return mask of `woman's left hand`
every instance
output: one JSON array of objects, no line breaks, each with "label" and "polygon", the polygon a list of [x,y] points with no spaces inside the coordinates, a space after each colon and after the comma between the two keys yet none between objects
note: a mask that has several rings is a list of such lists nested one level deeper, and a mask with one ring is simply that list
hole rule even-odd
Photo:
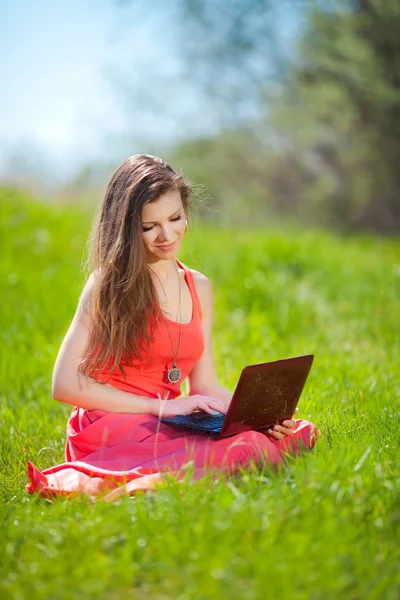
[{"label": "woman's left hand", "polygon": [[[272,440],[280,440],[293,433],[297,426],[296,422],[293,417],[292,419],[283,421],[282,424],[278,424],[274,425],[271,429],[269,429],[264,433]],[[295,415],[298,411],[298,408],[295,409]]]}]

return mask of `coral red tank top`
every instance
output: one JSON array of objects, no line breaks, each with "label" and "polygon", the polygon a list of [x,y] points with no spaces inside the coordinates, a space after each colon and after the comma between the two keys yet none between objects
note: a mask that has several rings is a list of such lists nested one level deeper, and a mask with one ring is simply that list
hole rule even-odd
[{"label": "coral red tank top", "polygon": [[[145,359],[141,362],[134,360],[132,366],[128,366],[122,361],[127,379],[123,379],[120,369],[109,378],[109,384],[122,390],[135,394],[148,397],[155,397],[159,395],[163,398],[170,399],[178,397],[181,393],[181,385],[202,355],[204,350],[204,339],[202,325],[201,307],[195,286],[193,276],[189,268],[177,260],[178,265],[184,270],[186,283],[190,291],[192,302],[192,318],[190,322],[182,325],[182,334],[179,352],[176,360],[177,366],[181,371],[181,380],[176,383],[171,383],[167,377],[167,369],[172,369],[172,362],[173,352],[165,321],[161,319],[158,323],[154,341],[151,345],[151,362]],[[170,320],[165,317],[173,343],[174,351],[178,347],[180,324]]]}]

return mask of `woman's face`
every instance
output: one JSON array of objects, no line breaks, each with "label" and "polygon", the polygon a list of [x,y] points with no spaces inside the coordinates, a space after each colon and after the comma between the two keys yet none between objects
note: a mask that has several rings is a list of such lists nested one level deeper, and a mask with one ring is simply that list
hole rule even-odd
[{"label": "woman's face", "polygon": [[171,190],[154,201],[146,204],[142,211],[142,234],[148,262],[156,262],[159,260],[167,260],[176,256],[179,250],[186,228],[186,218],[179,190]]}]

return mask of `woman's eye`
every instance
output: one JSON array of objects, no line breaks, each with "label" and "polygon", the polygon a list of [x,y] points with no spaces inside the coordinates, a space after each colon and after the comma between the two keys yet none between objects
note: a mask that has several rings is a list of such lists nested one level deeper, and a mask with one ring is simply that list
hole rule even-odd
[{"label": "woman's eye", "polygon": [[[150,227],[142,227],[143,232],[147,232],[153,229],[155,227],[154,225]],[[182,219],[182,215],[180,215],[174,218],[170,219],[170,221],[178,221]]]}]

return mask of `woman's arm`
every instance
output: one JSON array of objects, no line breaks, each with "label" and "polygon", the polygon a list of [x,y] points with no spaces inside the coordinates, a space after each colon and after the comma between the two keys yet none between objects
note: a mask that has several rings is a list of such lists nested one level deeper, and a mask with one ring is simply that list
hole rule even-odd
[{"label": "woman's arm", "polygon": [[201,273],[192,270],[193,275],[202,310],[202,322],[205,345],[205,349],[201,358],[194,367],[188,377],[188,387],[189,395],[198,394],[205,396],[210,396],[219,399],[227,409],[232,397],[232,393],[217,382],[215,370],[212,346],[213,297],[211,282]]},{"label": "woman's arm", "polygon": [[150,413],[156,410],[157,400],[131,394],[120,390],[108,384],[101,384],[92,379],[85,376],[78,372],[78,366],[88,339],[90,323],[89,310],[94,282],[93,273],[89,278],[82,292],[75,315],[61,345],[54,367],[52,381],[52,394],[54,399],[75,406],[90,410],[98,409],[108,412],[135,413]]}]

